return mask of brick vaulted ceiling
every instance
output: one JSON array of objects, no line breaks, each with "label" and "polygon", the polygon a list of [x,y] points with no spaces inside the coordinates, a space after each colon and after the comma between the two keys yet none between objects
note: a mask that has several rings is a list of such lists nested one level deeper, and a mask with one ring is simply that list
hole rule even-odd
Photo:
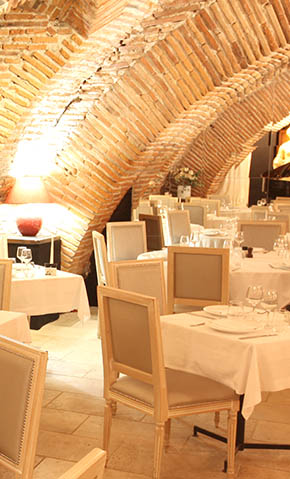
[{"label": "brick vaulted ceiling", "polygon": [[[11,168],[23,142],[41,146],[38,162],[43,162],[48,151],[54,168],[45,180],[54,201],[68,208],[75,218],[72,226],[62,229],[64,269],[83,273],[92,250],[91,231],[95,229],[101,231],[128,188],[133,187],[133,200],[136,205],[139,197],[159,189],[170,169],[177,164],[184,164],[203,171],[203,195],[216,189],[231,166],[239,162],[254,148],[254,144],[270,125],[283,126],[289,121],[290,100],[289,89],[290,0],[130,0],[8,0],[2,0],[2,14],[0,18],[0,35],[2,47],[0,51],[0,143],[2,198],[7,190]],[[22,161],[24,172],[27,159],[23,153]]]}]

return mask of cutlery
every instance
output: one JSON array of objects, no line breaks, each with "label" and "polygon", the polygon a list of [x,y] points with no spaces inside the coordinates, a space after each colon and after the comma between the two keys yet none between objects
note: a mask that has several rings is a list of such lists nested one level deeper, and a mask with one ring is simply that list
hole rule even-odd
[{"label": "cutlery", "polygon": [[190,324],[189,326],[191,327],[200,326],[205,324],[205,322],[200,322],[202,323],[194,324]]},{"label": "cutlery", "polygon": [[239,337],[240,340],[251,339],[263,337],[278,336],[278,333],[262,333],[260,334],[256,333],[258,334],[253,334]]},{"label": "cutlery", "polygon": [[206,314],[202,311],[198,312],[188,312],[188,314],[192,314],[191,315],[200,317],[205,318],[203,317],[213,320],[217,319],[217,316],[213,316]]}]

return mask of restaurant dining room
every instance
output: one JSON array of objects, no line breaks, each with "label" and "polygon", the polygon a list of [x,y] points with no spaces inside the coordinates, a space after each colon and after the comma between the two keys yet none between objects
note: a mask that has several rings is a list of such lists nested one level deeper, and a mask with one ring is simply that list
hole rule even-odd
[{"label": "restaurant dining room", "polygon": [[288,479],[290,475],[290,0],[0,0],[0,475],[0,479],[260,479]]}]

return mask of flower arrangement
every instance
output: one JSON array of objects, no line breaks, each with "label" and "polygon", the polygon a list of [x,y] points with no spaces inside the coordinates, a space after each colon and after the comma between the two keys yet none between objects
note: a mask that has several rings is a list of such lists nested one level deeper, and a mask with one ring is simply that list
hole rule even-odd
[{"label": "flower arrangement", "polygon": [[201,172],[199,169],[196,173],[191,169],[187,167],[182,167],[177,170],[173,172],[173,178],[175,181],[177,185],[190,186],[197,186],[201,184],[200,180],[200,176]]}]

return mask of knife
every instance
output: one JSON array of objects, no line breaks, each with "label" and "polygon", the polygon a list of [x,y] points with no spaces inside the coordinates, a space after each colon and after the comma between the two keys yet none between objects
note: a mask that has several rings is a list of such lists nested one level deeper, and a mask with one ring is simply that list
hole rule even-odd
[{"label": "knife", "polygon": [[259,333],[255,334],[244,336],[239,337],[239,339],[243,340],[248,339],[258,338],[262,337],[277,336],[278,336],[278,333],[264,333],[258,334]]}]

